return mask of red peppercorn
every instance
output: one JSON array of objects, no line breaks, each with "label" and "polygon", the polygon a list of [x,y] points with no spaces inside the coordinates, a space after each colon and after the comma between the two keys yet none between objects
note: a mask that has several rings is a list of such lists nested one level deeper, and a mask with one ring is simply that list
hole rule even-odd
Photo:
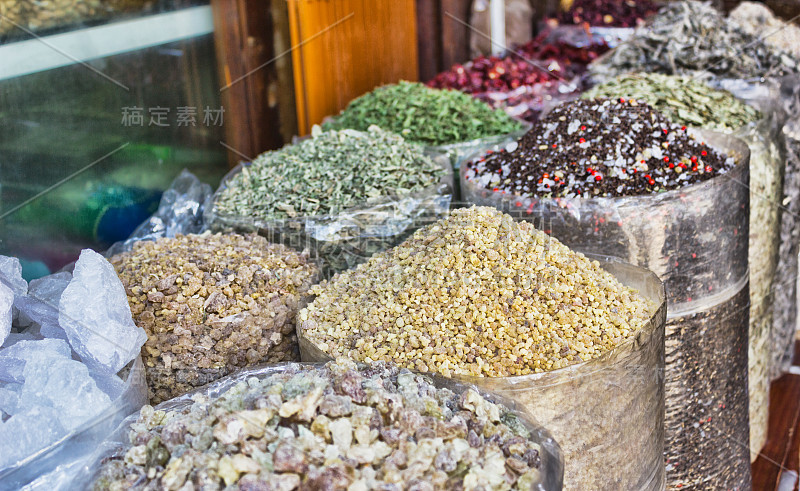
[{"label": "red peppercorn", "polygon": [[668,134],[668,129],[662,129],[662,130],[664,134]]},{"label": "red peppercorn", "polygon": [[669,162],[670,158],[667,156],[664,157],[664,162]]},{"label": "red peppercorn", "polygon": [[713,168],[709,165],[708,164],[705,168],[705,172],[709,173],[713,171]]},{"label": "red peppercorn", "polygon": [[585,138],[580,138],[579,141],[581,143],[585,143]]},{"label": "red peppercorn", "polygon": [[585,131],[586,130],[586,126],[582,125],[581,128],[582,131]]},{"label": "red peppercorn", "polygon": [[669,166],[670,169],[672,169],[676,166],[672,163],[670,163]]},{"label": "red peppercorn", "polygon": [[602,180],[602,176],[600,175],[595,175],[595,181],[599,181],[598,182]]},{"label": "red peppercorn", "polygon": [[697,157],[695,156],[693,156],[690,158],[691,162],[697,162]]},{"label": "red peppercorn", "polygon": [[686,131],[687,129],[687,127],[686,126],[682,126],[681,129],[682,131]]},{"label": "red peppercorn", "polygon": [[543,173],[543,178],[549,178],[549,173]]},{"label": "red peppercorn", "polygon": [[707,151],[703,150],[702,152],[701,150],[701,155],[704,156],[708,155],[707,154]]},{"label": "red peppercorn", "polygon": [[655,181],[653,179],[649,179],[649,181],[648,181],[651,186],[655,184]]},{"label": "red peppercorn", "polygon": [[697,172],[698,168],[696,165],[692,167],[692,171],[694,172]]}]

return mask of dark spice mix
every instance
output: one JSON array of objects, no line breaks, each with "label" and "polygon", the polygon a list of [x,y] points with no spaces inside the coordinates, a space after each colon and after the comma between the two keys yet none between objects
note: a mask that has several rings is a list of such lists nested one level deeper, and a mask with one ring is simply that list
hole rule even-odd
[{"label": "dark spice mix", "polygon": [[599,98],[591,100],[577,100],[560,105],[538,123],[517,143],[467,163],[466,179],[475,182],[480,187],[499,192],[525,196],[548,197],[585,197],[630,196],[667,191],[704,181],[725,173],[734,166],[734,160],[689,136],[686,127],[677,125],[649,106],[636,100]]}]

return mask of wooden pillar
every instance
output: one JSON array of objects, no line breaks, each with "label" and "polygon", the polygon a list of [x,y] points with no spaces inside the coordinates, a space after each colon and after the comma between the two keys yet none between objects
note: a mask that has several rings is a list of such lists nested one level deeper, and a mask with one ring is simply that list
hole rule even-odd
[{"label": "wooden pillar", "polygon": [[[232,166],[240,161],[254,157],[263,151],[278,148],[285,142],[280,131],[280,115],[276,97],[269,98],[270,92],[275,93],[274,85],[278,83],[275,58],[279,53],[275,53],[273,35],[273,22],[270,12],[271,2],[262,0],[211,0],[215,25],[215,45],[220,78],[226,136],[225,144],[229,147],[229,161]],[[280,3],[284,0],[272,0]]]}]

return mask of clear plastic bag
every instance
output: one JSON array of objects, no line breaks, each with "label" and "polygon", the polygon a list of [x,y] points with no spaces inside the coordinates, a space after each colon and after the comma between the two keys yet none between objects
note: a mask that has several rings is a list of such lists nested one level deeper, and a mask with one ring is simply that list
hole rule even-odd
[{"label": "clear plastic bag", "polygon": [[[747,367],[749,318],[748,302],[722,321],[710,312],[715,308],[725,309],[748,281],[749,183],[750,150],[745,143],[735,137],[693,128],[692,133],[710,145],[736,158],[737,165],[725,175],[687,187],[654,195],[587,199],[534,199],[504,195],[480,188],[466,179],[466,166],[462,166],[462,197],[469,203],[496,207],[520,218],[533,221],[541,228],[574,249],[608,253],[650,269],[664,281],[668,296],[669,313],[667,359],[666,437],[667,455],[675,467],[668,467],[667,479],[670,486],[695,482],[702,468],[709,486],[723,488],[750,481],[747,450],[749,439]],[[726,434],[703,430],[692,411],[702,415],[711,411],[709,400],[725,405],[725,410],[714,408],[712,427],[725,428]],[[693,450],[712,447],[718,451],[699,454]],[[702,343],[691,342],[697,332],[703,332]],[[693,323],[681,321],[679,317],[692,314]],[[718,371],[719,360],[724,360],[728,368]],[[696,432],[685,432],[686,427],[701,428]],[[687,359],[694,360],[691,366],[682,363]],[[747,467],[747,475],[737,471]],[[739,404],[727,404],[723,401],[735,401]],[[743,332],[744,344],[738,342]],[[731,437],[737,444],[728,443]]]},{"label": "clear plastic bag", "polygon": [[[598,489],[627,489],[660,490],[664,488],[664,376],[664,336],[666,309],[664,286],[654,274],[642,268],[623,263],[614,258],[588,254],[624,284],[636,289],[657,306],[651,318],[633,338],[593,360],[552,371],[522,376],[493,378],[485,377],[456,377],[459,381],[470,384],[512,400],[524,408],[549,430],[560,444],[564,453],[565,463],[564,490]],[[331,358],[299,333],[301,357],[304,361],[325,361]]]},{"label": "clear plastic bag", "polygon": [[104,440],[124,418],[133,413],[147,403],[147,387],[142,359],[138,358],[119,373],[125,383],[119,396],[112,400],[111,405],[89,421],[42,449],[13,465],[0,470],[0,490],[35,489],[69,489],[65,484],[77,473],[80,468],[96,449],[98,444]]},{"label": "clear plastic bag", "polygon": [[412,195],[383,197],[346,210],[336,215],[305,216],[281,220],[264,220],[247,216],[230,216],[217,213],[214,204],[218,196],[227,188],[227,184],[247,163],[239,165],[226,175],[205,210],[205,222],[208,228],[214,232],[258,233],[272,242],[282,243],[297,250],[309,250],[313,257],[317,258],[328,274],[348,269],[364,261],[374,254],[387,249],[401,242],[424,224],[443,217],[447,214],[454,194],[454,180],[449,159],[440,153],[425,151],[427,155],[448,171],[437,184]]},{"label": "clear plastic bag", "polygon": [[205,228],[203,220],[204,206],[213,194],[211,186],[202,182],[185,168],[173,181],[170,186],[163,194],[157,211],[147,220],[138,226],[126,241],[117,243],[111,246],[105,254],[108,257],[130,250],[133,243],[143,240],[153,240],[164,237],[173,237],[177,234],[201,233]]},{"label": "clear plastic bag", "polygon": [[[504,405],[519,417],[521,422],[531,434],[531,439],[540,445],[541,464],[540,468],[542,479],[533,489],[540,491],[560,491],[562,484],[564,460],[558,444],[550,435],[546,429],[540,426],[530,417],[526,411],[515,404],[489,392],[480,391],[482,395],[492,402]],[[265,378],[273,374],[293,370],[316,370],[320,364],[298,363],[296,364],[280,364],[243,370],[196,391],[165,402],[155,407],[156,410],[179,411],[188,407],[193,403],[192,397],[201,394],[213,399],[217,398],[239,383],[252,377]],[[110,458],[121,456],[129,445],[129,425],[138,419],[139,415],[135,414],[120,423],[116,429],[96,451],[90,460],[80,469],[80,473],[69,486],[74,489],[90,489],[93,481],[103,463]],[[469,386],[440,377],[429,375],[436,387],[449,389],[458,394],[466,390]]]},{"label": "clear plastic bag", "polygon": [[519,130],[511,133],[482,138],[468,141],[435,146],[425,146],[427,151],[448,155],[453,167],[457,177],[458,165],[465,156],[470,155],[477,150],[485,147],[510,141],[515,141],[521,137],[531,129],[532,123],[525,121],[520,121],[523,127]]}]

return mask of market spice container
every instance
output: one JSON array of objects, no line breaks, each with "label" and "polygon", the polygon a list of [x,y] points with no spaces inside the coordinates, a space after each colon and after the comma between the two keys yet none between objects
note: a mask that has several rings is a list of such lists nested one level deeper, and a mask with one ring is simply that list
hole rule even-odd
[{"label": "market spice container", "polygon": [[311,289],[317,298],[299,314],[298,325],[302,359],[314,362],[342,356],[365,361],[389,361],[424,372],[436,372],[493,390],[520,403],[541,421],[562,445],[566,459],[565,489],[662,489],[664,480],[663,445],[663,344],[665,309],[663,287],[653,274],[638,268],[604,259],[602,264],[572,251],[526,222],[517,222],[493,208],[454,209],[450,217],[424,228],[400,245]]},{"label": "market spice container", "polygon": [[258,156],[252,163],[238,166],[224,178],[205,214],[206,224],[214,231],[258,232],[274,242],[281,242],[298,250],[309,249],[322,260],[325,271],[339,271],[353,266],[379,251],[395,245],[428,220],[439,218],[447,213],[453,193],[453,175],[448,158],[440,154],[430,153],[398,136],[373,125],[362,131],[355,130],[323,131],[315,125],[310,138]]},{"label": "market spice container", "polygon": [[110,258],[125,287],[135,322],[147,332],[148,340],[141,351],[146,370],[151,402],[156,403],[176,397],[249,365],[298,360],[299,355],[294,324],[295,314],[306,304],[308,288],[318,279],[318,268],[304,255],[255,235],[248,236],[208,234],[188,235],[134,243],[131,251]]},{"label": "market spice container", "polygon": [[[775,197],[781,194],[784,162],[778,147],[780,127],[772,114],[775,109],[767,91],[766,97],[749,98],[746,104],[727,91],[714,89],[703,83],[685,76],[633,73],[620,76],[585,93],[581,98],[609,97],[613,98],[626,97],[646,102],[677,124],[695,126],[734,135],[746,143],[751,151],[750,166],[750,222],[759,226],[750,228],[748,254],[750,282],[748,381],[750,406],[750,436],[751,460],[754,460],[765,443],[768,429],[770,369],[772,362],[772,313],[773,293],[780,241],[780,209]],[[763,108],[763,113],[751,105]]]},{"label": "market spice container", "polygon": [[[498,207],[520,218],[533,221],[570,247],[590,252],[609,253],[654,271],[664,282],[668,296],[666,371],[666,438],[667,486],[672,489],[700,486],[723,489],[749,486],[748,359],[748,306],[739,299],[748,292],[749,150],[741,140],[709,131],[693,130],[673,123],[645,105],[628,101],[595,99],[564,103],[539,122],[523,140],[488,155],[482,151],[462,164],[463,199],[471,203]],[[530,180],[508,161],[525,163]],[[520,179],[531,182],[527,189],[515,190]],[[706,333],[702,343],[693,342],[695,332]],[[713,315],[736,310],[736,315]],[[500,183],[492,184],[499,174]]]},{"label": "market spice container", "polygon": [[77,481],[84,487],[99,490],[130,486],[133,481],[147,487],[175,489],[188,486],[199,489],[234,487],[241,489],[437,489],[506,489],[560,491],[564,465],[559,447],[546,431],[530,422],[527,415],[497,397],[439,377],[422,376],[387,364],[357,365],[344,361],[325,365],[291,364],[248,370],[197,392],[155,407],[147,406],[123,423],[104,446],[114,449],[101,455]]}]

